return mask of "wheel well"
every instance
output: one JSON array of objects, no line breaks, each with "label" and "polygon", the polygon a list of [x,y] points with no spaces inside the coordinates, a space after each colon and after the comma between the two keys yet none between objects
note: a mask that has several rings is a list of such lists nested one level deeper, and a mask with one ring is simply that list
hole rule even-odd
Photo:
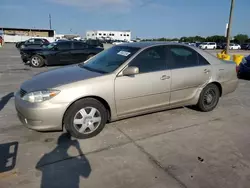
[{"label": "wheel well", "polygon": [[216,82],[213,82],[209,84],[213,84],[215,85],[219,88],[220,94],[220,98],[222,95],[222,87],[220,83]]},{"label": "wheel well", "polygon": [[111,115],[111,110],[109,104],[108,105],[107,101],[100,97],[96,96],[86,96],[88,97],[83,97],[78,99],[69,105],[68,107],[64,113],[63,118],[62,124],[63,126],[64,122],[65,115],[69,108],[76,102],[80,100],[88,98],[92,98],[97,100],[102,103],[107,110],[108,114],[108,121],[110,121]]}]

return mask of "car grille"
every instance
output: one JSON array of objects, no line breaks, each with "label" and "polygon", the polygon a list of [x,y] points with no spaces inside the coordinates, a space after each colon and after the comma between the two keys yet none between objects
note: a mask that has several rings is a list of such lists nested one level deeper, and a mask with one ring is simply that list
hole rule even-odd
[{"label": "car grille", "polygon": [[24,91],[26,90],[20,89],[20,93],[19,91],[20,95],[20,97],[22,97],[28,92]]}]

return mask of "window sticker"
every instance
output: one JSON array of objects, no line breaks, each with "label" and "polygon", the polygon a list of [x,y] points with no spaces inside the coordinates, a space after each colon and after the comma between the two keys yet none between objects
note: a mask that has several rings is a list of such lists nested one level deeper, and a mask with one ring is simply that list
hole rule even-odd
[{"label": "window sticker", "polygon": [[117,54],[119,55],[126,56],[126,57],[132,53],[124,51],[119,51]]}]

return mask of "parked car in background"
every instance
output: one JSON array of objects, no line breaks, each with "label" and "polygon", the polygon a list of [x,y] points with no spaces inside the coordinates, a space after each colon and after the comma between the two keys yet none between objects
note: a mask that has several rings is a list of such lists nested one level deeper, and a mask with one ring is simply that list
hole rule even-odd
[{"label": "parked car in background", "polygon": [[216,43],[214,42],[205,42],[201,44],[200,44],[199,48],[204,49],[216,49],[217,47]]},{"label": "parked car in background", "polygon": [[250,76],[250,55],[248,56],[242,60],[242,61],[238,67],[237,68],[238,74],[238,78],[248,78],[249,80]]},{"label": "parked car in background", "polygon": [[23,124],[32,129],[41,131],[60,130],[64,128],[74,137],[83,139],[92,137],[101,132],[107,122],[118,120],[120,119],[182,106],[191,105],[195,105],[202,111],[207,112],[213,110],[217,105],[220,97],[232,92],[236,89],[238,82],[236,71],[236,66],[234,62],[225,62],[206,52],[194,47],[179,44],[160,42],[140,42],[138,43],[128,43],[114,46],[104,51],[83,63],[73,66],[64,67],[39,74],[22,84],[20,89],[15,96],[15,105],[17,110],[18,116]]},{"label": "parked car in background", "polygon": [[250,43],[244,43],[246,44],[242,44],[241,47],[242,50],[250,50]]},{"label": "parked car in background", "polygon": [[225,49],[226,43],[217,43],[217,49]]},{"label": "parked car in background", "polygon": [[22,60],[26,63],[29,62],[31,66],[36,67],[41,67],[45,65],[62,65],[69,64],[80,63],[90,58],[103,50],[103,48],[97,48],[78,41],[60,41],[49,44],[48,46],[44,46],[42,49],[28,48],[21,49],[20,52]]},{"label": "parked car in background", "polygon": [[85,41],[86,44],[94,47],[99,47],[103,48],[104,46],[102,41],[96,39],[96,40],[93,39],[89,39]]},{"label": "parked car in background", "polygon": [[42,38],[31,38],[31,39],[21,42],[16,43],[16,47],[22,49],[28,47],[37,48],[41,48],[44,46],[42,45],[47,45],[51,43],[46,39]]},{"label": "parked car in background", "polygon": [[[238,44],[232,43],[229,44],[229,49],[232,50],[240,50],[241,48],[242,47]],[[226,49],[226,46],[225,47]]]},{"label": "parked car in background", "polygon": [[195,45],[197,47],[198,47],[203,43],[201,42],[196,42]]},{"label": "parked car in background", "polygon": [[2,36],[0,36],[0,45],[3,46],[4,40]]},{"label": "parked car in background", "polygon": [[125,41],[121,41],[117,40],[112,43],[113,45],[117,45],[125,43]]}]

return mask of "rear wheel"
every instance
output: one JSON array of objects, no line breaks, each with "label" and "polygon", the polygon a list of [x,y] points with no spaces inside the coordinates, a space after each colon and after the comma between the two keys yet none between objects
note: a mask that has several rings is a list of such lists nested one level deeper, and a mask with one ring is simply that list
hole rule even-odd
[{"label": "rear wheel", "polygon": [[73,104],[67,111],[65,115],[64,122],[66,130],[74,137],[80,139],[84,139],[93,137],[100,133],[103,129],[104,128],[107,121],[108,114],[106,109],[103,105],[102,103],[95,99],[91,98],[87,98],[78,101]]},{"label": "rear wheel", "polygon": [[43,57],[42,57],[38,55],[34,55],[33,57],[32,55],[30,62],[31,66],[36,68],[41,67],[44,65],[44,61]]},{"label": "rear wheel", "polygon": [[200,110],[204,112],[212,111],[217,105],[219,100],[220,94],[219,87],[214,84],[210,84],[206,86],[201,93],[200,96],[197,106],[199,109]]}]

